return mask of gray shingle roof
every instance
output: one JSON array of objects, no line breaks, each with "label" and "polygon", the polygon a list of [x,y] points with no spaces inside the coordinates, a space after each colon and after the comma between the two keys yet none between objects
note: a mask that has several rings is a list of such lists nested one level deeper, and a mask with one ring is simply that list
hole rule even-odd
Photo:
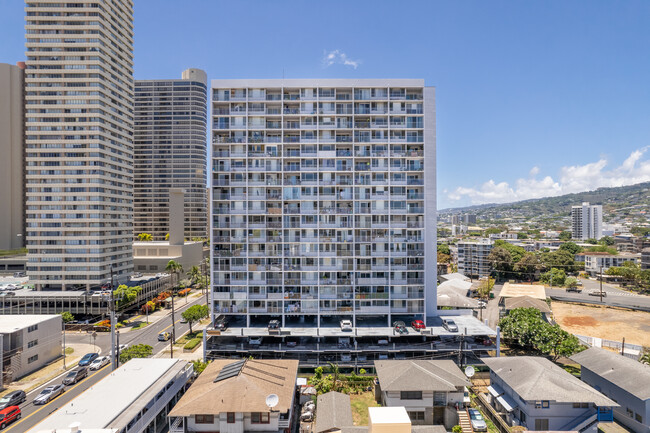
[{"label": "gray shingle roof", "polygon": [[547,400],[565,403],[579,402],[584,403],[593,403],[598,406],[614,407],[619,405],[613,401],[545,358],[528,356],[517,356],[513,357],[481,358],[488,367],[522,398],[527,401]]},{"label": "gray shingle roof", "polygon": [[610,382],[642,400],[650,399],[650,366],[646,365],[634,360],[604,349],[594,347],[572,356],[571,359]]},{"label": "gray shingle roof", "polygon": [[506,298],[505,301],[505,309],[509,311],[510,310],[518,308],[534,308],[538,310],[543,313],[552,313],[547,303],[544,301],[527,296],[520,296],[522,297]]},{"label": "gray shingle roof", "polygon": [[[411,433],[446,433],[447,431],[443,425],[419,425],[411,427]],[[345,427],[341,429],[341,433],[368,433],[368,426],[353,426],[351,427]]]},{"label": "gray shingle roof", "polygon": [[350,398],[348,395],[333,391],[326,393],[318,396],[316,408],[316,420],[314,433],[326,432],[336,428],[340,429],[347,426],[353,426],[353,422]]},{"label": "gray shingle roof", "polygon": [[455,391],[457,387],[472,385],[469,380],[452,360],[389,360],[387,361],[375,361],[374,363],[382,391]]}]

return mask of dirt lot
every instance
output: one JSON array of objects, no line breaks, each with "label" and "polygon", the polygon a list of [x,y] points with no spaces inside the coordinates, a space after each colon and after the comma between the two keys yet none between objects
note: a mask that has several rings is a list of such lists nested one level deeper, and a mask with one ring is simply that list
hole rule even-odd
[{"label": "dirt lot", "polygon": [[627,343],[650,346],[650,313],[611,308],[600,306],[590,306],[556,302],[552,302],[552,309],[555,320],[564,329],[575,334],[602,338],[617,341],[621,341],[624,336]]}]

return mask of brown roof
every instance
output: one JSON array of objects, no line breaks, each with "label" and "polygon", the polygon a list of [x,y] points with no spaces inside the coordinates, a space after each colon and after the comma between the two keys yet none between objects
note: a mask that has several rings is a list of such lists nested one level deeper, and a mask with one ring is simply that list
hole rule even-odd
[{"label": "brown roof", "polygon": [[534,308],[538,310],[542,313],[551,313],[551,310],[546,302],[529,296],[519,296],[521,297],[507,298],[505,300],[505,309],[509,311],[518,308]]},{"label": "brown roof", "polygon": [[268,412],[270,408],[266,404],[266,399],[271,393],[279,396],[279,402],[273,409],[282,412],[288,411],[291,407],[296,384],[298,360],[259,360],[247,359],[238,374],[215,382],[221,369],[238,361],[229,359],[212,361],[173,408],[169,416],[189,416],[197,414],[217,414],[225,412]]}]

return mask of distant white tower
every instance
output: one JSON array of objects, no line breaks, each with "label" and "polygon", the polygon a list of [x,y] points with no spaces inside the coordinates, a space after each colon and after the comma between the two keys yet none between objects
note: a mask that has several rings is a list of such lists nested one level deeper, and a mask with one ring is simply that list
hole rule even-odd
[{"label": "distant white tower", "polygon": [[597,239],[602,238],[602,205],[590,205],[589,202],[583,202],[581,206],[572,206],[572,210],[571,214],[572,220],[572,239],[584,240],[592,238]]}]

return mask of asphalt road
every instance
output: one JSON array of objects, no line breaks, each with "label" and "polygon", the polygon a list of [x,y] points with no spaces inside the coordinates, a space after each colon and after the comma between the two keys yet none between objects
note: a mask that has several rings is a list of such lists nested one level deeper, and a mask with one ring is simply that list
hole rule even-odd
[{"label": "asphalt road", "polygon": [[[27,401],[21,405],[22,418],[8,426],[2,433],[19,433],[26,432],[62,406],[73,400],[89,388],[108,375],[112,368],[108,365],[97,371],[89,371],[89,376],[76,384],[71,386],[67,386],[65,392],[47,404],[40,406],[34,405],[31,401],[47,386],[61,383],[67,372],[45,384],[27,393]],[[170,342],[159,342],[157,338],[158,334],[164,331],[171,332],[171,310],[168,316],[140,330],[129,332],[120,337],[120,344],[128,343],[130,345],[142,343],[152,345],[154,355],[170,346]],[[191,306],[203,303],[205,298],[201,297],[191,302],[177,301],[175,311],[175,324],[177,339],[190,329],[187,324],[180,324],[181,313]],[[110,333],[99,333],[95,342],[103,355],[110,355]],[[73,342],[92,344],[92,338],[87,334],[67,333],[66,338],[66,343]]]},{"label": "asphalt road", "polygon": [[568,292],[564,289],[546,288],[546,295],[550,297],[554,300],[570,302],[579,302],[592,304],[635,309],[645,311],[650,311],[650,297],[624,291],[616,287],[603,283],[602,287],[603,291],[607,295],[602,297],[602,303],[599,296],[591,294],[600,293],[600,282],[593,280],[582,280],[582,293]]}]

